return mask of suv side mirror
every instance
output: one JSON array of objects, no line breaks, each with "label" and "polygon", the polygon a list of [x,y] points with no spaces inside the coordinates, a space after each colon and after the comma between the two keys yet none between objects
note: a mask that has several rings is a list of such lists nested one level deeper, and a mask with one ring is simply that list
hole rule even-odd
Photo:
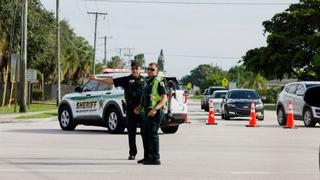
[{"label": "suv side mirror", "polygon": [[74,91],[80,93],[82,92],[82,88],[78,86],[79,87],[76,87]]}]

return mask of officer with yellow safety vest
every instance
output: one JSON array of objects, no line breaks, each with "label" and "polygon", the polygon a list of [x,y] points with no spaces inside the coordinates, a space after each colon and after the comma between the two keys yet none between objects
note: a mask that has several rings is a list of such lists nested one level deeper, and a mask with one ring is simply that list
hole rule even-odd
[{"label": "officer with yellow safety vest", "polygon": [[160,159],[159,148],[159,138],[158,131],[160,127],[161,122],[164,118],[164,109],[167,104],[167,90],[165,84],[166,83],[164,78],[158,75],[158,65],[155,63],[150,63],[147,69],[148,78],[146,87],[142,96],[141,105],[135,109],[135,113],[138,114],[141,112],[145,113],[146,117],[144,124],[145,131],[144,134],[145,144],[146,148],[145,149],[147,156],[143,159],[137,162],[142,163],[146,165],[161,165]]}]

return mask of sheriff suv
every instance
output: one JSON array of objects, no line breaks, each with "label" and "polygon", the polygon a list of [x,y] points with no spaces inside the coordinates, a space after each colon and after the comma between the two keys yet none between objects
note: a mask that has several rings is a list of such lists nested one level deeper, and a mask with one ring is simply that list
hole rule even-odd
[{"label": "sheriff suv", "polygon": [[[125,109],[126,105],[124,99],[124,91],[121,87],[117,88],[113,85],[104,84],[90,79],[84,86],[75,88],[75,92],[64,96],[58,108],[58,117],[61,129],[64,130],[74,130],[77,125],[102,126],[108,128],[109,133],[123,133],[126,126],[126,122],[125,120],[126,114]],[[187,97],[181,89],[175,77],[164,77],[167,79],[168,95],[169,102],[167,111],[165,109],[166,115],[161,125],[161,130],[165,133],[171,134],[177,132],[179,125],[184,122],[187,115]],[[106,74],[96,75],[100,78],[115,78],[129,75],[129,73],[113,73],[111,74]]]},{"label": "sheriff suv", "polygon": [[280,126],[286,125],[286,117],[288,110],[288,102],[292,100],[293,108],[293,114],[295,119],[303,121],[306,127],[314,127],[318,123],[320,123],[320,102],[318,98],[320,91],[320,81],[306,81],[302,82],[298,82],[290,83],[285,86],[282,91],[278,96],[277,103],[277,119]]}]

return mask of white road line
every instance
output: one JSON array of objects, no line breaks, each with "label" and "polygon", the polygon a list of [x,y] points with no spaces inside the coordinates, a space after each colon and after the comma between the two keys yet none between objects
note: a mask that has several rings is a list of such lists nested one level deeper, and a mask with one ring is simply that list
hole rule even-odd
[{"label": "white road line", "polygon": [[[0,169],[0,174],[1,172],[5,172],[25,173],[37,172],[46,173],[118,173],[121,171],[111,170],[82,170],[80,169],[76,170],[56,169],[57,170],[49,169]],[[283,175],[287,174],[296,175],[313,175],[318,173],[312,172],[269,172],[255,171],[257,172],[249,171],[243,171],[227,172],[224,171],[220,172],[211,172],[214,174],[224,174],[243,175]]]},{"label": "white road line", "polygon": [[274,174],[276,173],[268,172],[257,172],[243,171],[244,172],[238,171],[240,172],[231,172],[231,174],[240,175],[265,175]]},{"label": "white road line", "polygon": [[287,174],[296,175],[311,175],[316,174],[318,173],[312,172],[271,172],[255,171],[257,172],[251,171],[238,171],[236,172],[231,172],[231,174],[238,175],[289,175]]},{"label": "white road line", "polygon": [[116,173],[121,171],[109,170],[77,170],[66,170],[60,169],[62,170],[42,169],[0,169],[0,172],[20,172],[24,173],[33,172],[39,172],[56,173]]}]

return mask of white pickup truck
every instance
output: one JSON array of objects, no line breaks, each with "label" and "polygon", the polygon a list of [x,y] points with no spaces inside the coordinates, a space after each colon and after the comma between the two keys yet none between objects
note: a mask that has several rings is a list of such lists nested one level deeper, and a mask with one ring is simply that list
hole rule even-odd
[{"label": "white pickup truck", "polygon": [[[97,82],[93,80],[89,80],[84,86],[75,88],[75,92],[70,94],[65,95],[59,105],[58,114],[59,123],[62,130],[74,130],[77,125],[83,125],[107,127],[110,133],[123,133],[126,126],[125,116],[126,116],[124,109],[125,105],[124,96],[124,91],[121,87],[117,88],[115,86]],[[169,104],[168,110],[166,110],[166,115],[161,125],[161,129],[164,133],[171,134],[177,132],[179,125],[184,122],[187,115],[187,97],[183,90],[182,91],[175,77],[168,77],[164,76],[167,80],[167,86],[169,90],[168,94]],[[115,78],[130,75],[127,73],[111,73],[109,74],[101,74],[96,76],[100,78]]]}]

